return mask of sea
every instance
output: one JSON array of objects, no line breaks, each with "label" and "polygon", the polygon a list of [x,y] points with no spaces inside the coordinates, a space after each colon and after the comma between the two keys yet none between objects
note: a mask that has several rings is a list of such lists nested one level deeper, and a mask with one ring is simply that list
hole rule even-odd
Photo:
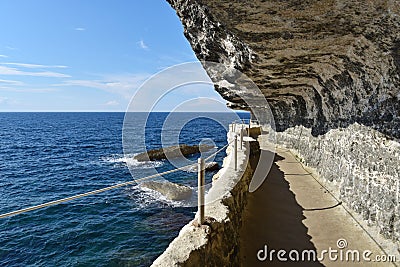
[{"label": "sea", "polygon": [[[149,266],[167,247],[170,242],[176,237],[183,226],[193,219],[197,208],[185,205],[177,201],[171,201],[159,193],[143,187],[138,184],[128,186],[45,208],[5,218],[0,219],[0,266]],[[34,112],[24,113],[0,113],[0,214],[1,214],[144,177],[150,169],[160,172],[172,169],[176,166],[167,160],[139,162],[134,159],[134,154],[123,152],[123,132],[125,113],[95,112]],[[172,115],[172,125],[186,123],[176,131],[163,131],[163,126],[170,113],[162,112],[154,112],[149,114],[140,113],[130,114],[130,120],[146,121],[145,135],[126,139],[138,154],[143,149],[157,149],[163,145],[162,139],[171,140],[169,145],[180,144],[194,145],[205,139],[212,140],[216,150],[227,144],[226,136],[229,123],[238,117],[248,119],[249,113],[203,113],[197,117],[190,113],[183,113]],[[169,181],[182,183],[192,187],[197,185],[197,173],[188,171],[180,171],[162,177]],[[221,165],[225,154],[224,150],[217,154],[214,160]],[[215,172],[208,172],[205,179],[209,181]],[[187,158],[194,162],[199,155],[192,155]],[[169,138],[169,134],[178,136]],[[136,127],[143,127],[139,122]]]}]

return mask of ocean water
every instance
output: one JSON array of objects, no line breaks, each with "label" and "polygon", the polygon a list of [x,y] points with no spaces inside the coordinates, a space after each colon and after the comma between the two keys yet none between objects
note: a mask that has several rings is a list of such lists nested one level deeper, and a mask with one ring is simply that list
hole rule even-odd
[{"label": "ocean water", "polygon": [[[0,266],[149,266],[178,234],[181,227],[192,219],[197,208],[182,206],[178,201],[171,201],[156,192],[134,185],[15,216],[0,220]],[[122,142],[122,132],[124,113],[0,113],[0,214],[131,180],[145,176],[149,170],[165,171],[174,168],[168,161],[136,162],[131,155],[124,156]],[[188,121],[182,129],[169,129],[163,132],[163,124],[169,113],[152,113],[146,121],[145,143],[134,143],[141,138],[132,138],[129,142],[138,153],[145,149],[159,148],[161,144],[161,134],[174,145],[172,135],[178,135],[179,143],[196,144],[204,138],[211,138],[217,148],[226,145],[226,128],[234,117],[223,113],[211,115],[219,121],[212,120],[206,113],[200,118]],[[170,181],[195,186],[197,179],[196,173],[180,171],[163,177]],[[191,114],[183,113],[173,117],[177,123],[186,119]],[[221,151],[214,160],[221,163],[225,153]],[[146,119],[140,112],[132,116],[139,121]],[[240,118],[248,118],[248,113],[239,113]],[[208,181],[214,173],[207,173]],[[192,156],[192,161],[198,156]]]}]

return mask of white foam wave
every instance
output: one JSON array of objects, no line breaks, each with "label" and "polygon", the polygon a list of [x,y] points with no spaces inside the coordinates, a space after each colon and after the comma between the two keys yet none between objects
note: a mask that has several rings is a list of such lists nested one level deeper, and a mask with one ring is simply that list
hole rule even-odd
[{"label": "white foam wave", "polygon": [[127,155],[129,156],[118,154],[108,156],[104,157],[101,158],[101,161],[109,163],[112,163],[118,166],[124,165],[129,167],[130,168],[134,168],[147,169],[159,167],[165,164],[161,161],[139,161],[134,158],[135,155]]},{"label": "white foam wave", "polygon": [[182,206],[182,203],[179,201],[174,201],[169,199],[157,191],[146,188],[139,185],[136,185],[131,187],[130,196],[135,202],[137,205],[136,209],[138,209],[138,210],[147,208],[152,207],[163,207],[167,206],[176,207]]}]

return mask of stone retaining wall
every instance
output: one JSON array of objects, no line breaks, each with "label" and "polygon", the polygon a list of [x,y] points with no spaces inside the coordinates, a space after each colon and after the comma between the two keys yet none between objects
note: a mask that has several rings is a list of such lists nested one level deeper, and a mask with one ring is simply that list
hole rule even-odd
[{"label": "stone retaining wall", "polygon": [[[301,126],[297,126],[276,134],[278,144],[293,150],[304,164],[315,169],[319,176],[320,181],[343,202],[354,215],[365,225],[373,228],[367,229],[381,244],[388,251],[396,252],[400,247],[400,184],[400,143],[395,140],[390,140],[380,133],[368,127],[356,123],[346,128],[332,129],[324,135],[315,137],[311,135],[311,130]],[[386,241],[376,233],[378,233],[387,239]]]},{"label": "stone retaining wall", "polygon": [[178,236],[170,244],[166,251],[155,260],[151,266],[239,266],[239,261],[238,252],[240,240],[239,231],[242,219],[241,215],[246,203],[246,195],[248,192],[248,185],[251,179],[253,171],[252,161],[247,161],[250,149],[250,159],[259,152],[259,147],[257,142],[249,142],[251,143],[242,151],[238,150],[238,169],[243,170],[241,175],[234,171],[231,159],[231,147],[227,148],[227,157],[224,159],[223,168],[215,175],[212,188],[210,190],[209,194],[219,194],[224,191],[225,193],[221,199],[206,205],[205,209],[206,223],[200,227],[196,225],[197,213],[195,219],[182,228]]}]

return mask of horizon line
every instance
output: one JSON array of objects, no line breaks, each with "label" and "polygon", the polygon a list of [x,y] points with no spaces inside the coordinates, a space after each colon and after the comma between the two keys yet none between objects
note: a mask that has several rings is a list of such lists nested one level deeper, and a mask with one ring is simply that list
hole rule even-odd
[{"label": "horizon line", "polygon": [[32,110],[28,111],[20,110],[12,111],[14,110],[6,111],[1,111],[0,109],[0,113],[158,113],[210,113],[229,113],[233,112],[240,113],[245,113],[250,111],[239,110],[223,111],[161,111],[157,110],[148,112],[149,111],[106,111],[98,110],[100,111],[92,110],[75,110],[77,111],[71,110],[57,110],[53,111],[45,110]]}]

